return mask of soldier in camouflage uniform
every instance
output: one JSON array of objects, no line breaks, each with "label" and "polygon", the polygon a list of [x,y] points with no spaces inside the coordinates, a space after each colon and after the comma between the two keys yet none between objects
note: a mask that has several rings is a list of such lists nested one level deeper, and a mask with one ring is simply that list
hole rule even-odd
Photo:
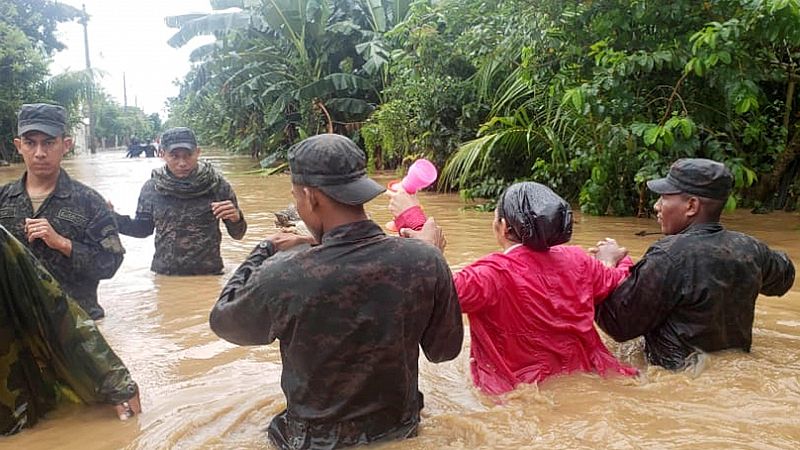
[{"label": "soldier in camouflage uniform", "polygon": [[13,140],[27,167],[21,179],[0,188],[0,223],[22,242],[26,243],[38,259],[59,282],[68,294],[78,302],[93,319],[103,318],[104,311],[97,301],[98,280],[111,278],[122,263],[124,251],[110,210],[101,196],[91,188],[71,179],[60,166],[63,157],[72,145],[71,138],[66,135],[66,112],[61,106],[45,104],[27,104],[22,106],[18,118],[18,137]]},{"label": "soldier in camouflage uniform", "polygon": [[222,273],[223,263],[220,254],[221,233],[219,227],[220,219],[224,222],[229,235],[236,240],[242,239],[247,229],[247,224],[240,209],[234,192],[230,185],[209,163],[198,160],[200,153],[194,133],[189,128],[172,128],[163,134],[161,140],[166,166],[153,171],[151,179],[144,184],[139,197],[135,219],[114,213],[121,234],[137,237],[147,237],[155,231],[155,252],[151,266],[153,272],[168,275],[201,275]]},{"label": "soldier in camouflage uniform", "polygon": [[[343,136],[327,134],[306,139],[289,150],[289,163],[292,174],[292,192],[300,215],[314,238],[278,234],[260,243],[230,279],[210,315],[210,326],[220,337],[240,345],[264,345],[279,339],[283,368],[281,385],[287,401],[287,409],[273,419],[268,429],[269,440],[280,449],[329,449],[416,436],[424,396],[418,391],[418,361],[420,345],[427,358],[435,363],[452,359],[460,352],[463,335],[461,313],[450,269],[438,249],[420,241],[386,236],[378,225],[367,218],[363,205],[385,190],[365,175],[365,155],[352,141]],[[319,241],[319,245],[287,252],[288,247]]]},{"label": "soldier in camouflage uniform", "polygon": [[138,390],[127,369],[108,345],[92,321],[78,304],[74,302],[54,279],[23,245],[0,225],[0,434],[11,434],[32,426],[61,399],[114,405],[121,419],[126,419],[140,410]]},{"label": "soldier in camouflage uniform", "polygon": [[[725,230],[718,221],[733,184],[733,176],[723,164],[705,159],[680,159],[672,166],[666,178],[648,181],[648,187],[661,196],[655,207],[662,231],[667,236],[651,246],[643,257],[631,270],[631,275],[596,310],[596,320],[600,327],[617,341],[625,341],[643,335],[645,339],[645,353],[650,363],[672,369],[683,369],[700,353],[735,348],[750,352],[755,303],[759,293],[771,296],[784,295],[793,285],[795,274],[794,266],[785,253],[771,250],[767,245],[745,234]],[[612,240],[598,245],[617,245]]]}]

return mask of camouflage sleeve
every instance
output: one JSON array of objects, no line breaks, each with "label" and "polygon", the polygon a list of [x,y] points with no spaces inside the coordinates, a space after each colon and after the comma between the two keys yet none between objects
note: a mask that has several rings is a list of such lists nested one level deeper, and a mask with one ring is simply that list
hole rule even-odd
[{"label": "camouflage sleeve", "polygon": [[762,271],[763,275],[760,293],[770,296],[780,296],[784,294],[791,288],[794,283],[795,275],[795,268],[792,262],[786,253],[772,250],[763,245],[763,254]]},{"label": "camouflage sleeve", "polygon": [[600,328],[616,341],[623,342],[645,334],[663,322],[676,303],[679,296],[677,289],[684,284],[680,278],[681,271],[671,269],[673,264],[668,255],[661,250],[655,249],[648,252],[631,270],[630,274],[603,303],[597,305],[595,319]]},{"label": "camouflage sleeve", "polygon": [[117,227],[110,210],[103,202],[95,212],[95,215],[86,227],[84,241],[73,241],[71,258],[74,271],[84,274],[88,278],[99,280],[112,278],[123,261],[124,249],[120,241]]},{"label": "camouflage sleeve", "polygon": [[454,359],[460,353],[463,337],[463,326],[460,305],[452,274],[445,260],[441,257],[437,259],[436,268],[437,278],[432,315],[424,332],[421,341],[421,348],[430,362],[440,362]]},{"label": "camouflage sleeve", "polygon": [[236,240],[241,240],[245,235],[247,228],[247,224],[243,212],[239,206],[237,198],[230,184],[225,181],[223,181],[219,200],[231,200],[239,211],[240,219],[238,222],[232,222],[228,220],[224,220],[225,225],[229,235]]},{"label": "camouflage sleeve", "polygon": [[143,186],[138,199],[136,214],[134,220],[129,216],[120,214],[113,212],[114,218],[119,230],[120,234],[139,238],[143,238],[151,235],[155,229],[153,198],[155,191],[149,181]]},{"label": "camouflage sleeve", "polygon": [[252,277],[266,260],[274,255],[276,251],[271,241],[266,240],[258,244],[242,265],[239,266],[222,291],[210,314],[209,321],[210,328],[220,337],[230,342],[240,345],[258,345],[271,343],[275,338],[270,339],[271,319],[267,302]]},{"label": "camouflage sleeve", "polygon": [[114,211],[113,215],[120,234],[140,238],[147,237],[153,233],[155,224],[152,217],[146,218],[137,217],[136,219],[131,219],[130,216],[118,214]]}]

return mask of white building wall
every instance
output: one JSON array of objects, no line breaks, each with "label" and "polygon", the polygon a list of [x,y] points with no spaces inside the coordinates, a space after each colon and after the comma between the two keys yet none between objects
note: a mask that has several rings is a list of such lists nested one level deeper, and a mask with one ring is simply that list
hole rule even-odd
[{"label": "white building wall", "polygon": [[72,130],[73,142],[73,150],[76,155],[81,155],[89,153],[89,147],[87,129],[85,123],[81,122]]}]

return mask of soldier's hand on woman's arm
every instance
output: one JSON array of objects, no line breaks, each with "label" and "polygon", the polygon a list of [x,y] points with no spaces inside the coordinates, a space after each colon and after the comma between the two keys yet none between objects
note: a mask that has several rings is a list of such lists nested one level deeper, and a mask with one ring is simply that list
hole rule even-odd
[{"label": "soldier's hand on woman's arm", "polygon": [[211,203],[211,208],[213,213],[217,219],[230,221],[235,223],[241,221],[241,215],[238,208],[231,200],[224,200],[226,201],[214,202]]},{"label": "soldier's hand on woman's arm", "polygon": [[28,241],[32,242],[36,239],[41,239],[49,247],[60,252],[68,257],[72,255],[72,241],[62,236],[55,231],[52,226],[46,218],[33,219],[25,218],[25,230]]},{"label": "soldier's hand on woman's arm", "polygon": [[447,240],[441,227],[436,224],[434,219],[430,216],[427,220],[421,230],[417,231],[405,228],[400,230],[401,237],[414,238],[422,240],[436,247],[443,252],[447,244]]},{"label": "soldier's hand on woman's arm", "polygon": [[619,246],[616,240],[607,237],[606,239],[598,242],[596,247],[589,248],[588,251],[591,254],[606,266],[609,267],[616,267],[619,261],[628,255],[628,250],[624,247]]}]

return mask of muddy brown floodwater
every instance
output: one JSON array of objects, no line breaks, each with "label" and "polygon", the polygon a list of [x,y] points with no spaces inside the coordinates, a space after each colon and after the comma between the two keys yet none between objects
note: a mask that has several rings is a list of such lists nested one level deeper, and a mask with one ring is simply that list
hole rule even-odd
[{"label": "muddy brown floodwater", "polygon": [[[455,361],[434,365],[421,358],[420,383],[426,402],[420,434],[416,439],[379,446],[383,449],[430,449],[517,448],[572,449],[579,448],[800,449],[800,288],[798,284],[783,298],[760,298],[757,305],[752,353],[726,352],[709,357],[700,373],[674,373],[647,367],[640,379],[603,378],[593,375],[570,375],[549,380],[537,387],[523,386],[500,400],[484,397],[471,386],[468,367],[469,342]],[[149,272],[154,240],[122,237],[127,254],[114,279],[100,283],[99,298],[108,315],[99,325],[106,338],[128,366],[141,388],[144,413],[127,422],[119,422],[108,408],[73,406],[61,407],[33,429],[0,440],[1,449],[235,449],[268,448],[264,431],[269,419],[286,405],[279,386],[280,362],[278,345],[244,348],[219,340],[209,329],[206,317],[225,281],[258,241],[275,230],[271,212],[284,208],[292,201],[288,176],[267,177],[245,173],[253,167],[250,159],[217,154],[207,158],[224,171],[237,193],[250,227],[243,242],[224,236],[222,245],[226,271],[224,276],[164,277]],[[73,177],[94,187],[124,214],[134,214],[140,186],[161,163],[158,159],[124,159],[124,153],[114,152],[66,161],[64,166]],[[456,268],[497,249],[490,230],[492,214],[464,210],[457,195],[423,194],[423,205],[448,234],[447,260]],[[605,236],[615,237],[638,258],[658,236],[635,236],[639,230],[658,231],[655,220],[576,216],[573,244],[588,247]],[[783,213],[758,216],[742,211],[724,216],[726,226],[752,234],[800,262],[800,215]],[[620,345],[607,340],[611,349],[628,362],[645,368],[641,348],[635,343]],[[390,219],[384,198],[368,204],[369,213],[381,224]],[[20,175],[22,167],[0,168],[0,182],[4,183]]]}]

